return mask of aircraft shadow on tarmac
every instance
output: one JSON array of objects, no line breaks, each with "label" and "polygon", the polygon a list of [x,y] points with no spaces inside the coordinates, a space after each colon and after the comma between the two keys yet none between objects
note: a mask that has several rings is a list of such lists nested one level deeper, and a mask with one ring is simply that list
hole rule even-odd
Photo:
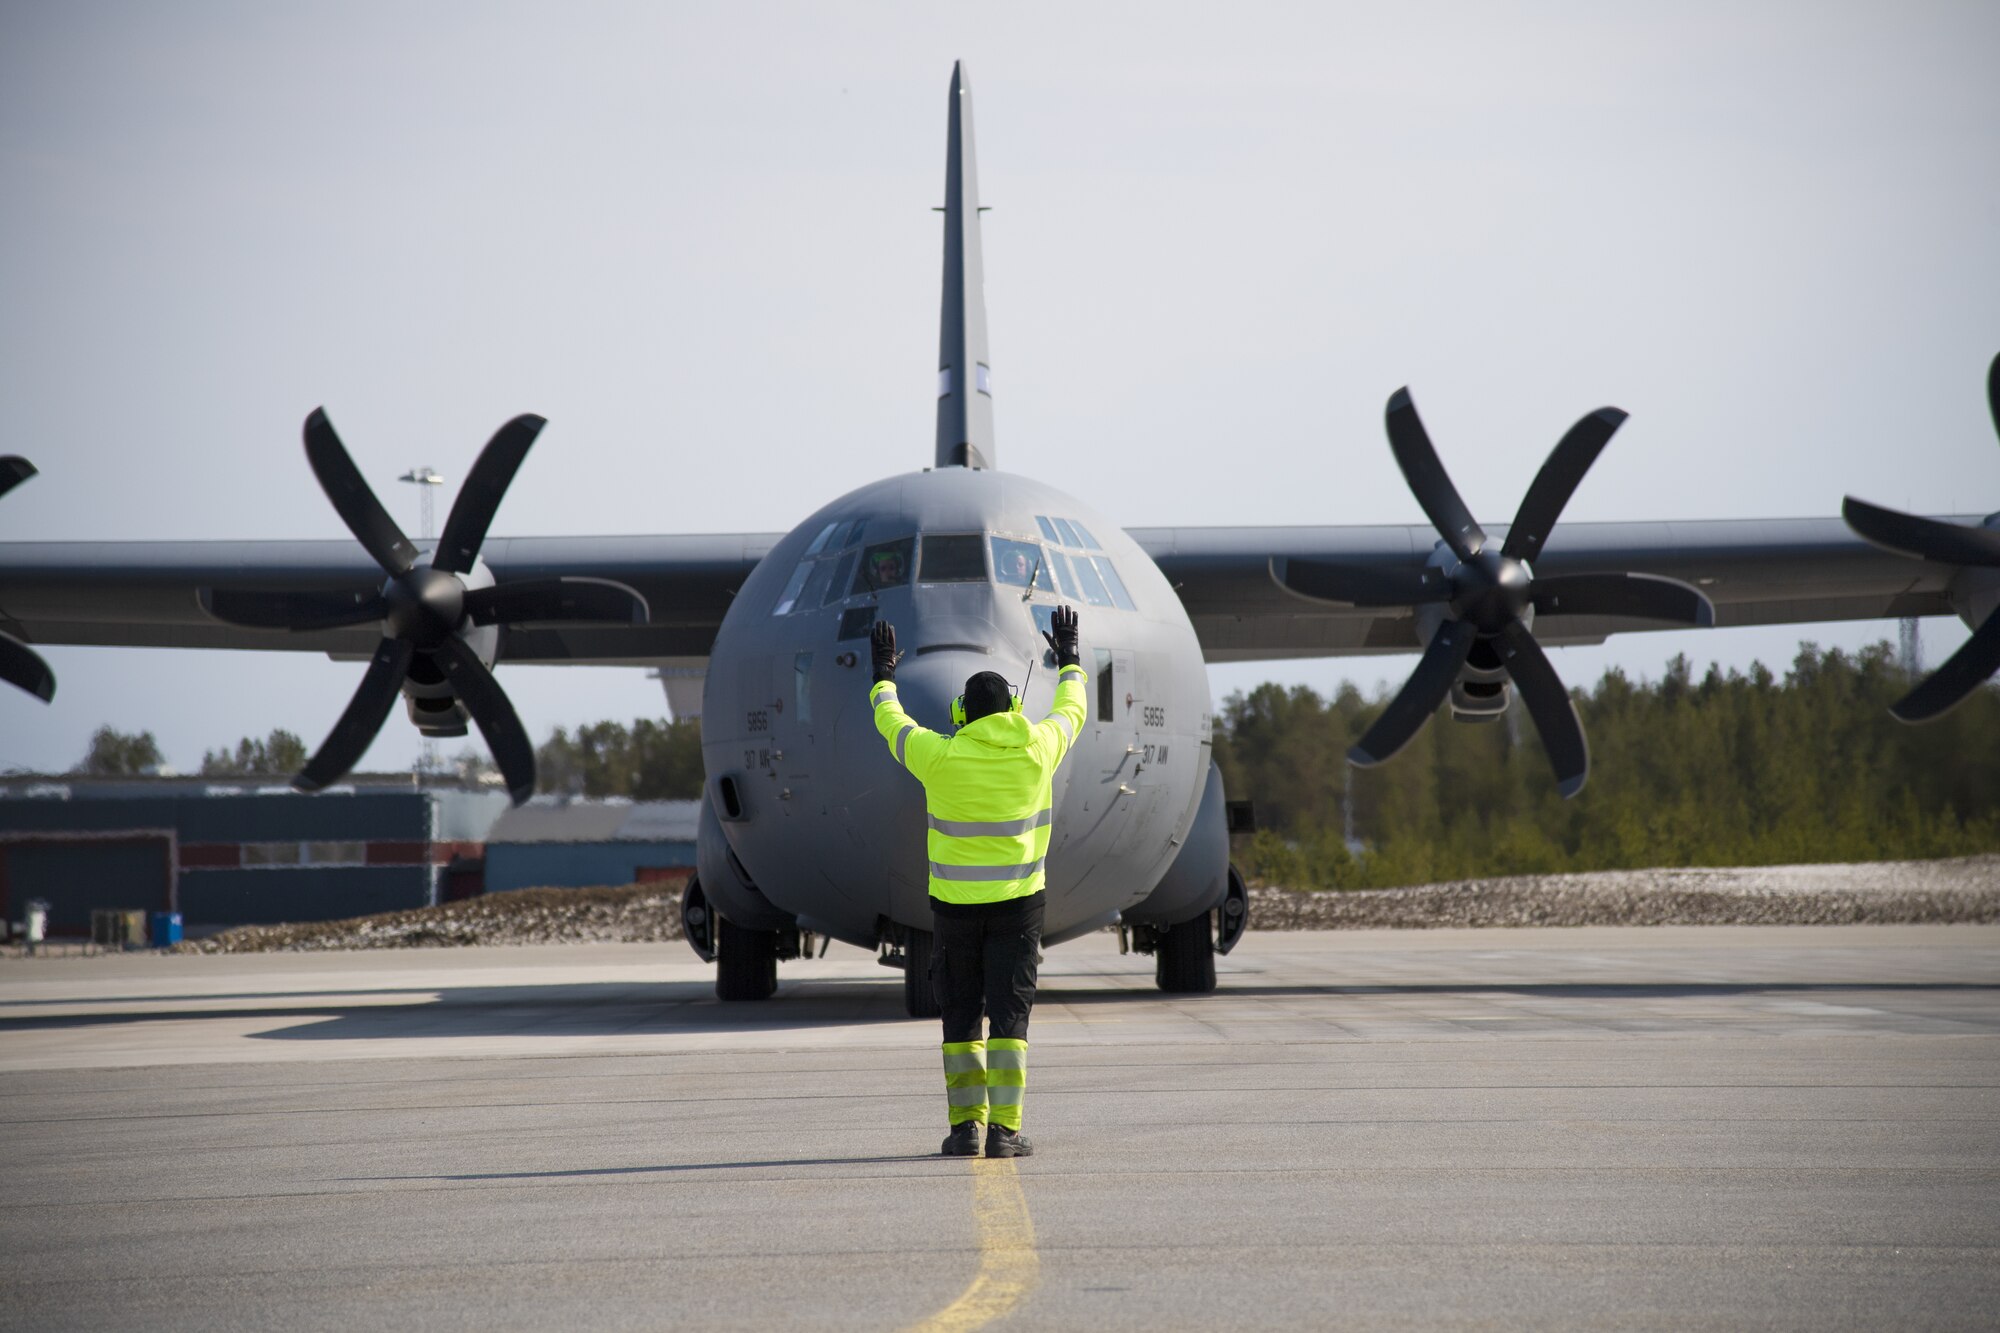
[{"label": "aircraft shadow on tarmac", "polygon": [[[154,1006],[109,1012],[54,1014],[8,1012],[32,1001],[0,1004],[0,1033],[71,1030],[172,1021],[298,1020],[295,1025],[246,1035],[259,1040],[313,1041],[495,1036],[558,1037],[694,1034],[859,1024],[932,1023],[904,1017],[900,983],[871,979],[817,979],[786,987],[769,1001],[723,1003],[706,982],[616,982],[498,987],[356,988],[309,992],[242,992],[208,996],[97,996],[80,1003]],[[1037,1004],[1066,1006],[1137,1005],[1158,1001],[1197,1006],[1230,999],[1333,999],[1462,994],[1470,997],[1503,995],[1560,1000],[1640,1001],[1814,994],[1995,992],[2000,984],[1973,982],[1592,982],[1587,983],[1227,984],[1213,997],[1166,997],[1125,986],[1050,985],[1041,989]]]}]

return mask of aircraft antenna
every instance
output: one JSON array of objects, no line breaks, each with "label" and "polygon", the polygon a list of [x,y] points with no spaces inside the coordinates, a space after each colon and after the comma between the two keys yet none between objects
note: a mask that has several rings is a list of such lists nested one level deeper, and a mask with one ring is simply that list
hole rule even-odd
[{"label": "aircraft antenna", "polygon": [[993,468],[995,461],[992,391],[983,290],[978,200],[970,86],[961,62],[954,65],[949,100],[945,225],[935,467]]}]

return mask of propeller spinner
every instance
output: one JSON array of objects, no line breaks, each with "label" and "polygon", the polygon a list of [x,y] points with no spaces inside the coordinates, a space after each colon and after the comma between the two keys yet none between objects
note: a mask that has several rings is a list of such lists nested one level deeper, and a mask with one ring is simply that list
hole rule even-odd
[{"label": "propeller spinner", "polygon": [[[48,702],[52,702],[56,684],[53,672],[39,655],[11,635],[0,631],[0,678]],[[38,473],[36,467],[24,457],[8,455],[0,457],[0,497]]]},{"label": "propeller spinner", "polygon": [[1417,499],[1451,555],[1442,567],[1375,569],[1304,559],[1286,560],[1277,572],[1282,584],[1303,596],[1361,606],[1440,605],[1445,614],[1410,679],[1347,756],[1362,768],[1385,762],[1410,742],[1444,699],[1468,663],[1504,671],[1517,687],[1541,736],[1563,797],[1575,796],[1586,783],[1589,767],[1588,745],[1568,692],[1532,634],[1533,613],[1611,615],[1705,626],[1714,624],[1713,606],[1702,592],[1677,580],[1636,573],[1596,573],[1537,578],[1532,568],[1561,512],[1599,453],[1627,416],[1617,408],[1604,407],[1578,420],[1544,462],[1498,549],[1473,517],[1447,475],[1405,387],[1387,402],[1386,425],[1392,452]]},{"label": "propeller spinner", "polygon": [[[2000,531],[1993,527],[1972,528],[1890,510],[1849,496],[1843,502],[1843,517],[1855,532],[1869,542],[1893,552],[1957,568],[2000,568]],[[2000,606],[1995,607],[1960,648],[1927,678],[1890,707],[1893,716],[1906,723],[1924,722],[1943,715],[1965,700],[2000,668]],[[1996,429],[2000,432],[2000,355],[1995,355],[1987,377],[1988,404]]]},{"label": "propeller spinner", "polygon": [[347,527],[388,577],[378,592],[364,593],[202,589],[201,604],[216,618],[239,627],[302,632],[381,622],[384,634],[351,702],[293,784],[305,792],[321,790],[349,771],[372,742],[409,677],[446,680],[485,738],[516,805],[528,800],[535,788],[534,748],[474,636],[491,626],[535,622],[645,623],[649,607],[638,591],[607,579],[563,578],[494,583],[478,555],[497,507],[546,420],[536,415],[520,415],[499,428],[479,456],[453,504],[436,548],[426,557],[402,532],[372,492],[321,408],[314,410],[304,425],[305,450],[318,482]]}]

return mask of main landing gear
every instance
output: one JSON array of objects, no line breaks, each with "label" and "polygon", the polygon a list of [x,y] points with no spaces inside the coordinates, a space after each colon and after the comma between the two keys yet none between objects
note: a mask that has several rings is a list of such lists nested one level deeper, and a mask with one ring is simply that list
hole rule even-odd
[{"label": "main landing gear", "polygon": [[934,938],[932,932],[915,928],[890,926],[892,934],[883,941],[884,949],[878,960],[882,965],[902,970],[904,1003],[907,1016],[914,1018],[937,1018],[942,1012],[933,977]]},{"label": "main landing gear", "polygon": [[718,998],[727,1001],[764,1000],[776,991],[779,938],[778,932],[752,930],[737,925],[724,918],[719,918],[716,958],[718,966],[716,988]]},{"label": "main landing gear", "polygon": [[1216,990],[1215,956],[1228,953],[1241,938],[1249,919],[1247,888],[1235,866],[1228,866],[1226,892],[1220,905],[1187,921],[1164,926],[1139,923],[1121,929],[1121,950],[1128,947],[1155,955],[1157,987],[1163,992],[1174,994],[1205,994]]}]

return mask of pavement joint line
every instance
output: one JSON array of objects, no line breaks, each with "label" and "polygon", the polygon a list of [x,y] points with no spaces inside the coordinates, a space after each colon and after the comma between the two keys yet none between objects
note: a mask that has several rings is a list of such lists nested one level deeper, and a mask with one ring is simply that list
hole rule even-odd
[{"label": "pavement joint line", "polygon": [[1014,1160],[981,1158],[972,1161],[973,1214],[979,1233],[980,1265],[970,1285],[950,1305],[910,1328],[907,1333],[970,1333],[1012,1313],[1040,1283],[1040,1265],[1033,1226]]}]

